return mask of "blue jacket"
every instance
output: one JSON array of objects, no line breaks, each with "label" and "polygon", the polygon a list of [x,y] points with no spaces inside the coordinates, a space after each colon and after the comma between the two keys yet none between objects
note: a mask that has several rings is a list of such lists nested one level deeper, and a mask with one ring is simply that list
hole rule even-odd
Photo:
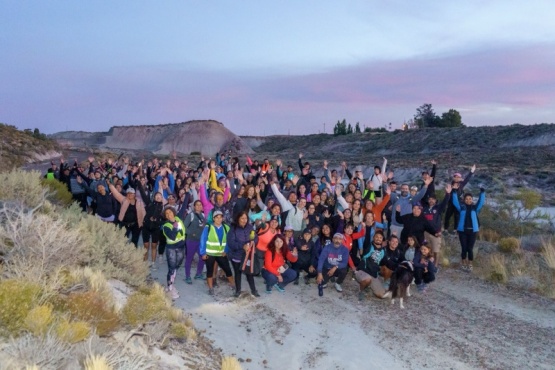
[{"label": "blue jacket", "polygon": [[333,244],[327,244],[322,251],[319,257],[317,269],[318,273],[321,273],[324,267],[327,269],[337,266],[338,269],[342,269],[348,267],[349,255],[349,250],[343,245],[336,248]]},{"label": "blue jacket", "polygon": [[478,214],[482,208],[485,202],[485,192],[481,191],[478,201],[475,205],[473,204],[469,206],[463,203],[462,206],[459,202],[458,196],[453,196],[452,198],[454,206],[460,213],[459,223],[457,227],[457,231],[463,232],[464,230],[465,220],[467,212],[471,212],[472,227],[474,232],[478,232],[479,230]]}]

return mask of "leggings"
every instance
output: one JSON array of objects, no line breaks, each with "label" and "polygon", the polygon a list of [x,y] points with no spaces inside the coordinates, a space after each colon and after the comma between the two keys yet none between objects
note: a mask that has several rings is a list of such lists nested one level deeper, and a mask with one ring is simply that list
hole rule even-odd
[{"label": "leggings", "polygon": [[228,258],[223,256],[213,256],[207,255],[207,259],[205,261],[207,269],[207,278],[211,278],[213,277],[214,269],[216,262],[225,273],[227,278],[232,276],[232,272],[230,267]]},{"label": "leggings", "polygon": [[128,239],[130,235],[131,236],[131,240],[133,244],[134,244],[136,248],[138,245],[138,241],[141,234],[141,228],[139,228],[138,223],[135,222],[129,226],[124,224],[120,224],[120,228],[125,226],[126,233],[125,231],[125,235]]},{"label": "leggings", "polygon": [[427,284],[433,282],[435,279],[435,275],[431,272],[428,269],[428,272],[424,272],[424,270],[425,269],[416,267],[414,271],[415,284],[418,285],[422,284],[422,282],[423,282]]},{"label": "leggings", "polygon": [[461,246],[461,259],[466,260],[467,256],[469,261],[473,261],[473,249],[476,239],[476,232],[470,229],[462,232],[459,231],[458,233]]},{"label": "leggings", "polygon": [[453,215],[454,219],[454,223],[453,226],[455,230],[458,226],[460,214],[457,210],[452,203],[449,202],[446,210],[444,222],[444,230],[448,230],[449,229],[450,219]]},{"label": "leggings", "polygon": [[192,264],[195,254],[199,255],[197,267],[196,272],[196,276],[201,276],[205,264],[201,257],[200,259],[199,251],[200,241],[187,240],[187,249],[185,265],[185,271],[186,277],[190,277],[190,273]]},{"label": "leggings", "polygon": [[166,248],[166,254],[168,266],[167,280],[168,286],[174,283],[177,270],[182,263],[183,263],[185,250],[184,248]]},{"label": "leggings", "polygon": [[[242,263],[233,261],[232,262],[234,273],[235,285],[237,293],[241,291],[242,270],[241,272]],[[245,274],[246,277],[250,288],[253,295],[256,291],[256,289],[254,280],[254,276],[250,274]]]}]

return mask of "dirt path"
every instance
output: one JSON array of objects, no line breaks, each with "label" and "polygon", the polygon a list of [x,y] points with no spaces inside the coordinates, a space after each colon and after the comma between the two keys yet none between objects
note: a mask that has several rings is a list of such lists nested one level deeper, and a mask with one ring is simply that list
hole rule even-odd
[{"label": "dirt path", "polygon": [[[245,293],[239,300],[231,297],[232,292],[223,281],[217,289],[215,297],[209,297],[204,282],[194,281],[193,285],[185,285],[181,268],[177,286],[182,295],[175,303],[192,314],[196,326],[221,349],[225,355],[234,355],[242,361],[244,369],[317,369],[419,369],[423,368],[440,369],[554,369],[555,360],[555,301],[493,285],[458,271],[444,269],[425,295],[415,293],[407,301],[403,310],[369,294],[365,301],[358,302],[356,283],[350,280],[344,282],[344,293],[339,293],[328,287],[323,298],[318,297],[315,285],[288,286],[285,293],[274,292],[256,299]],[[161,282],[165,281],[166,266],[158,263],[159,267],[152,276]],[[257,277],[256,282],[259,290],[263,292],[263,281]]]}]

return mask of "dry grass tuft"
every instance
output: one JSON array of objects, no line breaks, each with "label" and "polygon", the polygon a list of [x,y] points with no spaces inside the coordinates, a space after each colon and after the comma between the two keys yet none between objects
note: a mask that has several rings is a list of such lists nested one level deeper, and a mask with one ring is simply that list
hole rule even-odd
[{"label": "dry grass tuft", "polygon": [[544,260],[547,265],[551,270],[555,270],[555,246],[552,241],[545,241],[543,244],[542,249],[542,253],[541,253]]},{"label": "dry grass tuft", "polygon": [[221,370],[241,370],[242,368],[238,360],[234,357],[225,357],[222,359],[222,363]]},{"label": "dry grass tuft", "polygon": [[86,359],[84,364],[85,370],[111,370],[113,369],[108,363],[107,359],[103,356],[97,355],[92,355],[94,356],[90,356]]},{"label": "dry grass tuft", "polygon": [[0,323],[3,323],[0,327],[0,334],[17,336],[24,326],[25,320],[30,311],[37,303],[40,297],[41,289],[38,285],[21,279],[12,279],[0,281]]},{"label": "dry grass tuft", "polygon": [[506,253],[514,253],[520,250],[520,240],[514,237],[505,237],[507,238],[502,238],[500,239],[498,244],[499,248],[500,251]]},{"label": "dry grass tuft", "polygon": [[112,296],[105,298],[100,292],[92,291],[73,293],[68,296],[63,305],[64,310],[68,311],[73,319],[87,322],[96,329],[98,336],[106,336],[119,327],[120,321],[117,313],[111,303]]},{"label": "dry grass tuft", "polygon": [[[5,369],[21,369],[30,366],[36,366],[42,369],[67,369],[72,360],[70,346],[66,343],[61,341],[55,336],[48,334],[43,337],[35,337],[29,334],[25,334],[20,337],[11,340],[1,349],[9,365]],[[3,363],[0,365],[8,365]]]},{"label": "dry grass tuft", "polygon": [[197,339],[197,333],[195,329],[185,323],[173,323],[171,326],[170,332],[174,339],[185,339],[188,341],[193,341]]},{"label": "dry grass tuft", "polygon": [[478,239],[481,240],[496,243],[499,241],[500,237],[499,233],[494,230],[490,229],[481,229],[478,235]]},{"label": "dry grass tuft", "polygon": [[30,310],[25,319],[24,326],[31,333],[36,336],[44,336],[47,332],[54,318],[53,315],[53,310],[51,305],[41,305],[37,306]]},{"label": "dry grass tuft", "polygon": [[148,322],[154,319],[164,319],[168,318],[171,306],[171,302],[166,295],[163,287],[158,284],[154,284],[150,287],[141,289],[129,296],[127,302],[122,311],[122,314],[124,321],[133,326],[134,326]]},{"label": "dry grass tuft", "polygon": [[489,280],[500,283],[506,283],[508,280],[505,256],[498,253],[490,255],[489,262]]},{"label": "dry grass tuft", "polygon": [[72,344],[77,343],[86,339],[90,335],[91,331],[91,327],[89,323],[83,321],[79,321],[71,322],[66,319],[62,319],[58,324],[55,329],[56,334],[59,339],[64,342]]}]

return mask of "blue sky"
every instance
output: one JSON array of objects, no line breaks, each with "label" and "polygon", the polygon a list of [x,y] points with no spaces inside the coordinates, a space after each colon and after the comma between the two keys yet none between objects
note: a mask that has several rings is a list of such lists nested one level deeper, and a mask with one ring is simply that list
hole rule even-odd
[{"label": "blue sky", "polygon": [[451,108],[459,110],[466,125],[530,124],[555,121],[555,2],[551,1],[335,1],[168,1],[164,2],[142,1],[125,2],[103,1],[0,1],[0,121],[22,128],[37,128],[48,133],[69,130],[104,131],[115,125],[129,125],[173,123],[197,119],[216,119],[239,135],[304,134],[331,130],[336,121],[344,118],[354,125],[382,127],[390,121],[396,127],[414,116],[417,106],[430,102],[438,115]]}]

